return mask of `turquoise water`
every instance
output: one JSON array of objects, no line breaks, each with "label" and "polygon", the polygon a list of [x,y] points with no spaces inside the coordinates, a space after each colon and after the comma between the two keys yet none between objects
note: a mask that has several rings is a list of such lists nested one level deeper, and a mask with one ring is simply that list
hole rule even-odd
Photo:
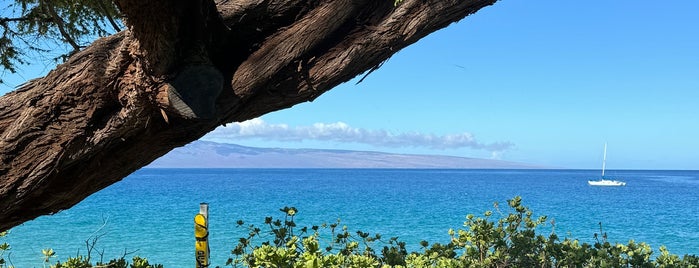
[{"label": "turquoise water", "polygon": [[598,223],[602,222],[610,240],[625,243],[631,238],[650,243],[655,251],[664,244],[675,254],[699,254],[699,171],[610,171],[610,175],[627,181],[627,187],[589,187],[585,181],[598,176],[598,171],[570,170],[430,170],[304,169],[144,169],[91,196],[73,208],[50,216],[45,216],[12,229],[9,236],[0,240],[10,243],[12,247],[10,258],[16,267],[41,267],[42,249],[53,248],[60,260],[78,254],[86,254],[86,240],[99,235],[92,257],[99,259],[101,252],[106,260],[127,254],[144,256],[167,267],[193,267],[193,218],[202,202],[210,203],[210,235],[213,266],[224,265],[238,238],[246,235],[246,229],[236,227],[236,220],[262,225],[265,216],[280,217],[279,207],[294,206],[300,210],[296,222],[303,227],[341,219],[350,231],[360,230],[389,237],[397,236],[416,251],[420,240],[448,242],[448,228],[461,228],[467,214],[481,215],[484,211],[493,209],[493,201],[505,204],[506,200],[518,195],[538,215],[547,215],[556,222],[555,230],[558,235],[578,238],[585,242],[593,242],[593,234],[600,231]]}]

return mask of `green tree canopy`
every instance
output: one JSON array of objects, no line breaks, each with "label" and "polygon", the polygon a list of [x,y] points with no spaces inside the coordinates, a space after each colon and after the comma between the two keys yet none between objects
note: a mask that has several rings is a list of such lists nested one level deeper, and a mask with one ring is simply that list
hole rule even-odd
[{"label": "green tree canopy", "polygon": [[[14,1],[3,1],[2,12],[0,16],[0,67],[3,71],[16,72],[20,65],[28,64],[42,58],[47,60],[64,61],[69,56],[84,48],[96,38],[106,36],[120,31],[123,27],[120,22],[120,15],[116,6],[112,1],[102,0],[16,0]],[[54,57],[44,57],[48,54]]]}]

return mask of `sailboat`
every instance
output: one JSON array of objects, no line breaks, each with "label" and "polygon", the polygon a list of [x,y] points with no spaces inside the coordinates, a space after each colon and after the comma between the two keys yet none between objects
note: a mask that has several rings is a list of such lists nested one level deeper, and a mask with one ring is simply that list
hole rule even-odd
[{"label": "sailboat", "polygon": [[602,177],[598,180],[588,180],[588,184],[592,186],[625,186],[626,184],[625,182],[616,180],[609,180],[604,178],[606,163],[606,157],[607,145],[605,142],[602,170]]}]

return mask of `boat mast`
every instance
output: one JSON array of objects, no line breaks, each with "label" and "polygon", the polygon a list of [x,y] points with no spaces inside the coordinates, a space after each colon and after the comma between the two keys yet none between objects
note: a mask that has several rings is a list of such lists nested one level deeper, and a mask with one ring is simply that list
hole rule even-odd
[{"label": "boat mast", "polygon": [[602,177],[604,177],[606,162],[606,155],[607,147],[607,143],[605,143],[604,150],[603,162],[602,171]]}]

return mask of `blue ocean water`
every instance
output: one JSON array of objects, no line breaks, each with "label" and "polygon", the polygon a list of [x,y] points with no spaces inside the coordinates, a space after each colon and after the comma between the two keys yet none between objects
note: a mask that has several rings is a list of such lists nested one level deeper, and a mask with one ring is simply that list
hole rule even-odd
[{"label": "blue ocean water", "polygon": [[[261,226],[266,216],[282,217],[279,209],[285,206],[294,206],[300,210],[296,220],[301,227],[335,222],[338,218],[352,231],[360,230],[388,237],[397,236],[411,248],[417,251],[419,241],[448,242],[448,228],[462,228],[466,214],[481,215],[498,201],[504,209],[506,200],[518,195],[538,215],[546,215],[555,221],[555,232],[562,237],[573,237],[591,243],[601,221],[610,241],[625,243],[630,239],[649,243],[657,253],[659,245],[665,245],[675,254],[699,254],[699,171],[607,171],[614,177],[627,181],[626,187],[590,187],[585,181],[598,177],[598,171],[584,170],[443,170],[385,169],[142,169],[122,181],[94,194],[71,209],[49,216],[44,216],[12,229],[9,236],[0,240],[12,244],[10,259],[16,267],[42,267],[42,249],[51,248],[57,253],[53,262],[78,254],[86,254],[86,240],[100,236],[91,257],[99,259],[101,253],[106,260],[127,254],[145,256],[152,262],[161,263],[168,267],[194,267],[193,217],[198,211],[200,202],[208,202],[210,206],[210,245],[213,266],[223,266],[238,238],[246,235],[248,230],[235,226],[238,219]],[[543,232],[547,234],[552,230],[549,224]]]}]

